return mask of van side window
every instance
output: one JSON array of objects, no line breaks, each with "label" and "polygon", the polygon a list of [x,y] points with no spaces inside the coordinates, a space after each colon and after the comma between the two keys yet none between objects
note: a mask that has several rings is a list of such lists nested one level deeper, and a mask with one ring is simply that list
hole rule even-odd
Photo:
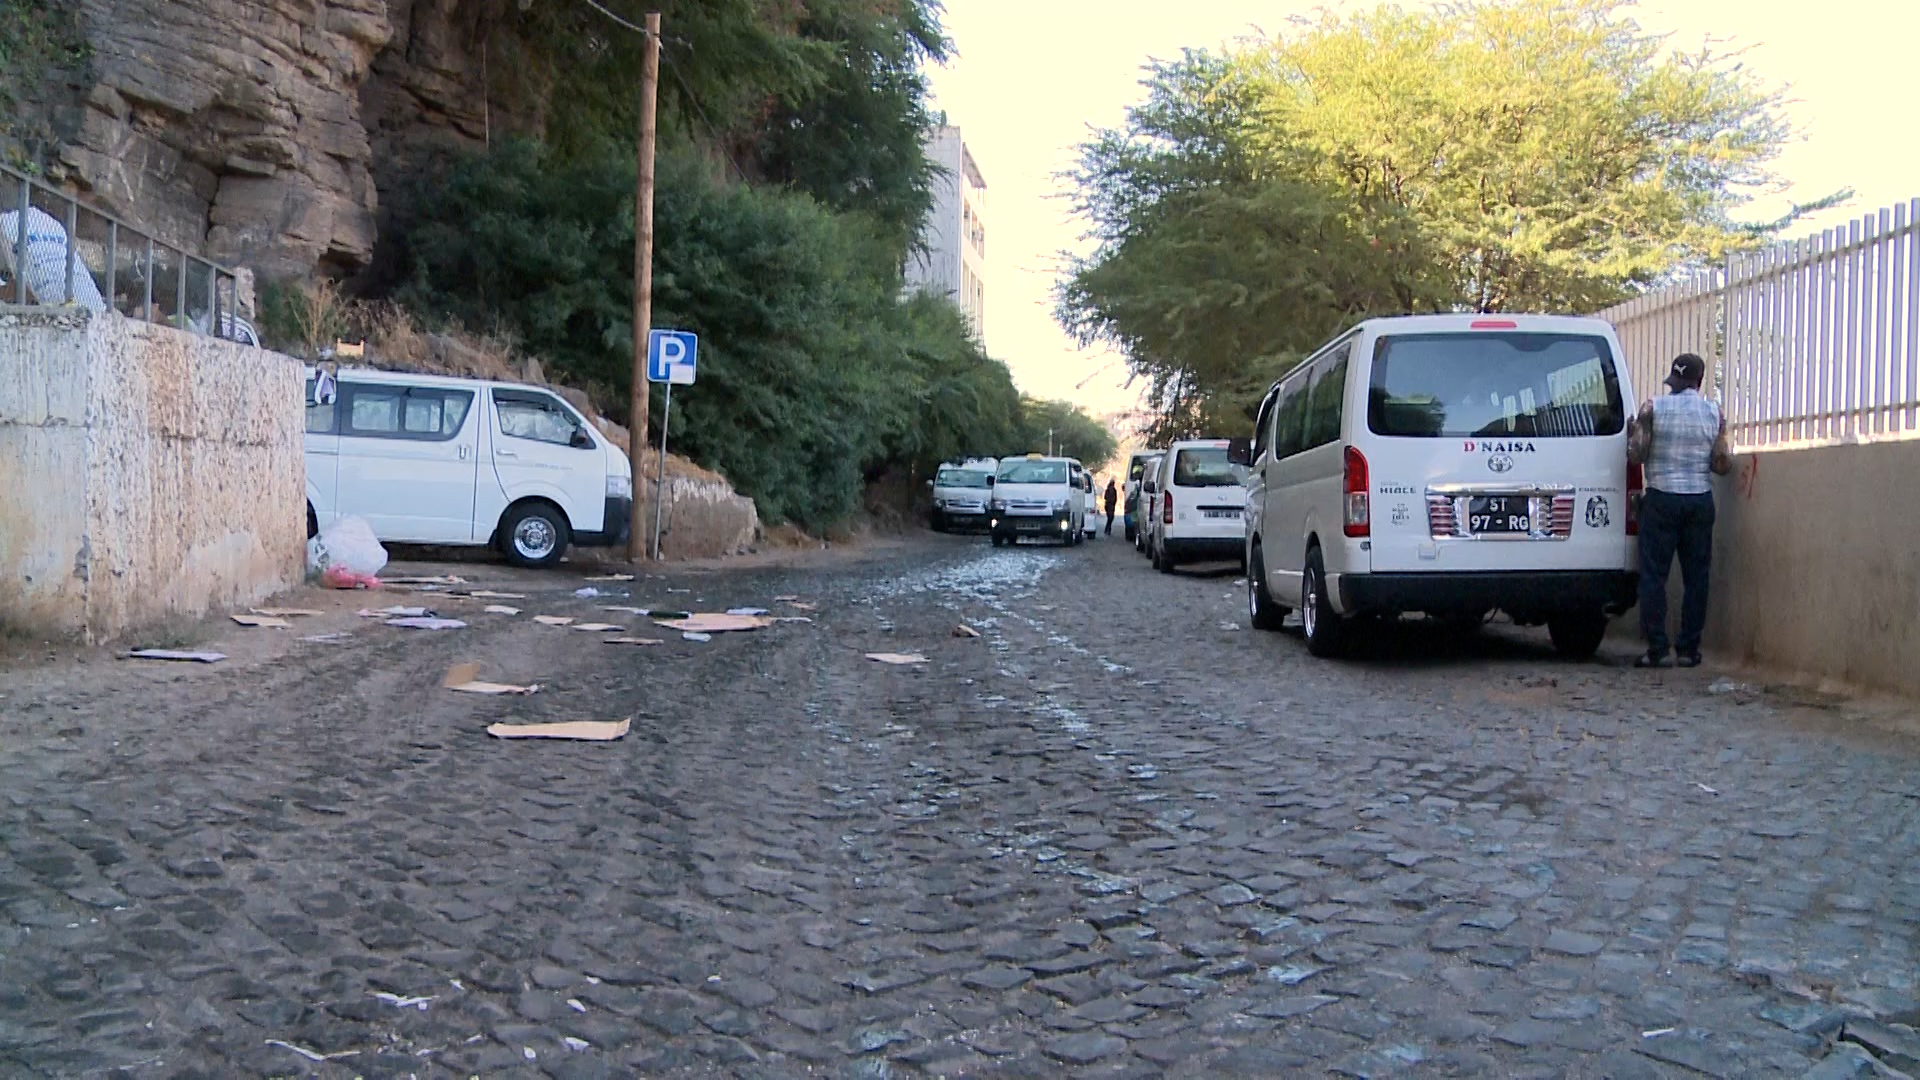
[{"label": "van side window", "polygon": [[341,387],[341,396],[348,401],[346,434],[364,437],[403,439],[419,441],[449,441],[459,434],[473,397],[470,391],[360,384]]},{"label": "van side window", "polygon": [[1336,350],[1316,363],[1312,378],[1304,449],[1313,449],[1339,440],[1342,424],[1346,382],[1351,345],[1343,344]]},{"label": "van side window", "polygon": [[1273,457],[1278,460],[1297,454],[1304,449],[1305,424],[1308,399],[1308,381],[1305,370],[1290,378],[1282,386],[1276,412]]},{"label": "van side window", "polygon": [[307,381],[306,402],[306,432],[316,434],[332,434],[335,429],[336,406],[337,398],[322,404],[316,402],[316,381],[310,377]]},{"label": "van side window", "polygon": [[577,433],[585,433],[571,412],[554,399],[540,394],[522,391],[494,390],[494,400],[501,431],[506,436],[567,446],[574,443]]}]

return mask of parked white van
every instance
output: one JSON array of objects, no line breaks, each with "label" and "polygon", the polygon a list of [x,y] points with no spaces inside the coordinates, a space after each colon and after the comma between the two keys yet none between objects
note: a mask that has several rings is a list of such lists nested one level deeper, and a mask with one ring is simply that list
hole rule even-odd
[{"label": "parked white van", "polygon": [[1331,342],[1271,388],[1259,407],[1253,441],[1236,440],[1235,457],[1251,465],[1246,542],[1250,609],[1256,627],[1276,630],[1286,610],[1297,606],[1311,653],[1331,656],[1366,617],[1416,612],[1471,623],[1499,608],[1520,624],[1547,624],[1557,651],[1575,658],[1593,654],[1610,618],[1635,603],[1634,509],[1638,470],[1628,470],[1625,430],[1633,395],[1614,330],[1602,320],[1551,316],[1437,315],[1368,320]]},{"label": "parked white van", "polygon": [[998,460],[991,458],[969,460],[962,464],[941,465],[930,483],[933,504],[930,514],[930,527],[937,532],[986,527],[989,520],[990,481],[998,467]]},{"label": "parked white van", "polygon": [[1175,441],[1164,452],[1151,514],[1156,515],[1149,552],[1155,568],[1170,574],[1182,562],[1242,559],[1246,552],[1243,512],[1246,505],[1248,466],[1229,461],[1230,441],[1223,439]]},{"label": "parked white van", "polygon": [[351,369],[328,375],[308,369],[305,448],[309,535],[341,516],[365,517],[381,541],[494,546],[518,566],[548,566],[558,563],[570,544],[611,545],[626,542],[633,493],[631,471],[626,456],[559,396],[543,388],[470,379]]},{"label": "parked white van", "polygon": [[1086,497],[1080,478],[1083,473],[1078,462],[1068,458],[1030,454],[1023,457],[1002,459],[994,480],[990,505],[990,525],[994,546],[1016,542],[1022,536],[1050,537],[1069,545],[1082,544]]}]

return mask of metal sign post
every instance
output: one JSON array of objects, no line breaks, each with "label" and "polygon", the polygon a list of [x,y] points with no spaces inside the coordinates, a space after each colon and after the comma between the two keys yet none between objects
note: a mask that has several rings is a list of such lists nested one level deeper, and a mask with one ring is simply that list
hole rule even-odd
[{"label": "metal sign post", "polygon": [[655,329],[649,331],[647,355],[647,381],[666,383],[660,439],[660,448],[656,481],[655,510],[650,557],[657,562],[661,558],[660,545],[664,504],[664,481],[671,408],[672,387],[677,384],[694,385],[696,378],[697,336],[691,333],[673,330]]}]

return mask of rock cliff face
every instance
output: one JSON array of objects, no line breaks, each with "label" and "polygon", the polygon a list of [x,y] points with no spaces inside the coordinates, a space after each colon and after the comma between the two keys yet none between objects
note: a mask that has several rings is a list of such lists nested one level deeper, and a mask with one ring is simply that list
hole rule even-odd
[{"label": "rock cliff face", "polygon": [[372,257],[377,221],[376,146],[436,137],[475,141],[486,138],[489,122],[476,32],[491,0],[81,0],[92,57],[88,85],[69,111],[55,174],[116,213],[168,240],[271,277],[358,271]]}]

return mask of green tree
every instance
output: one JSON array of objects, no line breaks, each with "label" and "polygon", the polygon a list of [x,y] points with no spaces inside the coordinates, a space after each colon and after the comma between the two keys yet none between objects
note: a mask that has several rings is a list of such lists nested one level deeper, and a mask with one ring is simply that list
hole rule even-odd
[{"label": "green tree", "polygon": [[[699,150],[682,145],[665,151],[659,162],[656,202],[655,320],[701,335],[699,387],[676,397],[671,434],[674,448],[724,475],[758,503],[765,518],[825,529],[857,510],[865,482],[890,465],[910,465],[924,472],[947,457],[1000,451],[1014,431],[1019,402],[1006,367],[981,352],[950,301],[902,294],[891,232],[872,215],[833,211],[808,195],[725,180]],[[559,374],[589,388],[615,418],[623,418],[631,368],[632,158],[611,150],[568,160],[534,143],[515,140],[487,155],[446,158],[397,200],[394,211],[407,306],[426,315],[508,330]]]},{"label": "green tree", "polygon": [[1729,56],[1709,50],[1679,54],[1627,17],[1625,0],[1468,0],[1412,12],[1391,5],[1343,17],[1327,13],[1289,34],[1149,67],[1146,98],[1120,130],[1100,132],[1084,146],[1074,176],[1079,210],[1098,245],[1058,286],[1058,317],[1080,339],[1117,345],[1148,383],[1160,437],[1244,430],[1249,409],[1272,380],[1332,333],[1368,315],[1430,311],[1591,311],[1763,237],[1793,218],[1758,228],[1736,224],[1732,214],[1754,194],[1777,186],[1767,166],[1789,135],[1778,96]]},{"label": "green tree", "polygon": [[1098,470],[1110,461],[1117,449],[1118,443],[1113,433],[1078,406],[1070,402],[1022,397],[1017,444],[1021,453],[1053,453],[1077,458],[1088,470]]}]

